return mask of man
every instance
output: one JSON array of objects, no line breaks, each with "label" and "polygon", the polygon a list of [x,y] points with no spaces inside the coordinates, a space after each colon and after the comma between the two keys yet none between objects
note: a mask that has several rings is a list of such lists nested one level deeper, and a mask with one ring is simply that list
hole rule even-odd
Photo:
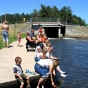
[{"label": "man", "polygon": [[28,35],[32,38],[30,39],[35,39],[34,29],[32,29],[30,35]]}]

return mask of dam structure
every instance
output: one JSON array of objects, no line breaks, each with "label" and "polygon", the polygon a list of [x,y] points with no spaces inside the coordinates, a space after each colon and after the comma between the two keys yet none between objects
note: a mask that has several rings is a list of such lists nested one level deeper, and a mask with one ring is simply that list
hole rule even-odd
[{"label": "dam structure", "polygon": [[41,27],[45,29],[45,34],[46,34],[48,38],[55,38],[64,37],[65,35],[66,26],[60,23],[61,22],[57,20],[59,19],[57,19],[51,22],[50,20],[48,21],[42,21],[44,20],[40,21],[34,21],[32,17],[31,20],[31,29],[34,29],[35,30],[35,34],[38,34],[38,29]]},{"label": "dam structure", "polygon": [[35,19],[37,18],[31,18],[30,21],[31,25],[31,29],[34,29],[35,30],[35,34],[38,34],[38,29],[41,27],[45,29],[45,34],[46,34],[48,38],[55,38],[68,37],[88,37],[88,33],[86,33],[82,31],[81,31],[71,28],[71,26],[76,26],[74,25],[67,25],[65,21],[63,25],[60,21],[59,19],[58,21],[59,18],[54,19],[50,18],[45,19],[47,18],[41,18]]}]

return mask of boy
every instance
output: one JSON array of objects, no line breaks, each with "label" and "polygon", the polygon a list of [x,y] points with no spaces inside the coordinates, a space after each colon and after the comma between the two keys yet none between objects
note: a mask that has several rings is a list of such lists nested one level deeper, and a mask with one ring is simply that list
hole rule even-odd
[{"label": "boy", "polygon": [[29,81],[29,77],[28,77],[24,74],[23,73],[23,69],[22,71],[21,65],[22,59],[20,57],[16,57],[15,60],[16,63],[13,68],[13,71],[16,79],[21,83],[20,88],[23,88],[24,84],[24,80],[22,79],[26,79],[27,80],[27,84],[28,84],[27,88],[31,88],[30,85]]}]

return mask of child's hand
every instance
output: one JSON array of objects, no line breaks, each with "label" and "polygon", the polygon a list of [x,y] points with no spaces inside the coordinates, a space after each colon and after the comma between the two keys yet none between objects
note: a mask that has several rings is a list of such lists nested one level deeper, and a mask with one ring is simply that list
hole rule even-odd
[{"label": "child's hand", "polygon": [[52,82],[52,86],[55,88],[56,88],[56,84],[55,86],[54,82]]}]

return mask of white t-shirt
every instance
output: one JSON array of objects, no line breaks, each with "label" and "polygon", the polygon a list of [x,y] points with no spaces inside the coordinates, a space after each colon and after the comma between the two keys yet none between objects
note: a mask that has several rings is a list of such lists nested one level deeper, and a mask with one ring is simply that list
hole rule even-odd
[{"label": "white t-shirt", "polygon": [[36,55],[39,54],[38,49],[39,47],[41,49],[40,45],[38,45],[35,50]]},{"label": "white t-shirt", "polygon": [[47,67],[48,68],[50,64],[54,64],[53,63],[51,59],[41,59],[37,62],[40,66],[45,67]]},{"label": "white t-shirt", "polygon": [[47,58],[51,58],[52,55],[53,57],[52,53],[47,52],[46,55]]},{"label": "white t-shirt", "polygon": [[42,55],[43,57],[43,53],[39,53],[35,56],[40,57]]}]

